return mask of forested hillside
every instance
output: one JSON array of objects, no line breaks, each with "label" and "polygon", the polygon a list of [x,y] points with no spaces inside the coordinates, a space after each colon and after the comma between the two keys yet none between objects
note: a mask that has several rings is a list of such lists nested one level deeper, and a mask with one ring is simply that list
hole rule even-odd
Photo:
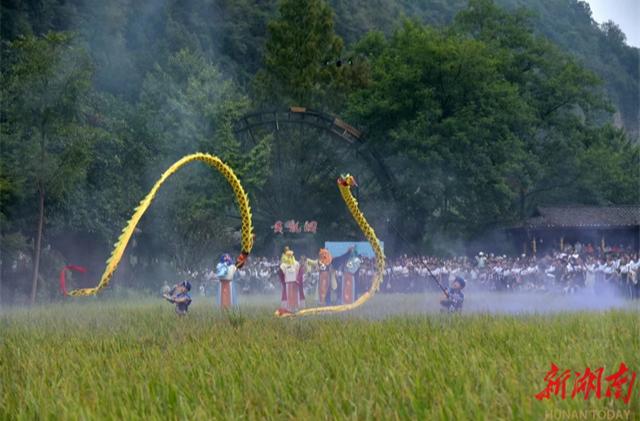
[{"label": "forested hillside", "polygon": [[[89,45],[92,57],[100,65],[96,80],[96,87],[117,95],[122,95],[129,101],[136,101],[146,74],[156,62],[164,63],[171,54],[185,48],[201,52],[246,88],[251,77],[262,67],[261,56],[264,52],[267,35],[267,22],[279,16],[278,0],[161,0],[71,1],[37,0],[33,1],[7,0],[2,3],[2,40],[11,40],[21,34],[41,35],[49,31],[71,30],[79,33]],[[623,34],[613,21],[600,26],[592,19],[588,4],[577,0],[497,0],[496,4],[508,10],[524,7],[538,14],[534,24],[536,32],[546,36],[568,53],[585,62],[586,68],[595,71],[605,82],[607,94],[619,112],[617,124],[623,124],[632,138],[638,141],[640,83],[640,51],[627,45]],[[328,0],[335,13],[335,30],[348,49],[370,30],[378,29],[389,35],[405,16],[418,16],[425,25],[448,26],[456,14],[466,6],[466,0],[440,0]]]},{"label": "forested hillside", "polygon": [[[539,204],[620,204],[640,202],[640,156],[638,142],[638,49],[628,47],[616,25],[595,26],[585,4],[571,0],[538,0],[521,9],[516,1],[284,0],[215,0],[11,1],[2,2],[2,80],[0,184],[0,228],[2,232],[2,284],[9,292],[56,296],[56,278],[66,263],[87,266],[95,281],[133,210],[170,165],[188,153],[205,152],[217,155],[233,168],[250,197],[256,231],[255,252],[276,255],[286,242],[314,254],[325,240],[358,240],[361,234],[342,203],[335,179],[345,171],[356,175],[360,183],[355,196],[391,255],[407,250],[381,214],[380,208],[420,251],[441,254],[463,252],[471,242],[491,242],[494,249],[512,251],[502,228],[526,216]],[[114,282],[142,286],[169,272],[213,264],[212,256],[224,251],[238,254],[240,220],[232,192],[224,178],[204,165],[194,164],[178,172],[162,188],[137,228]],[[302,106],[338,116],[361,131],[366,142],[356,148],[318,125],[272,123],[238,131],[238,121],[246,112]],[[278,234],[271,228],[276,221],[317,221],[318,233]],[[351,58],[351,64],[336,67],[337,58]]]}]

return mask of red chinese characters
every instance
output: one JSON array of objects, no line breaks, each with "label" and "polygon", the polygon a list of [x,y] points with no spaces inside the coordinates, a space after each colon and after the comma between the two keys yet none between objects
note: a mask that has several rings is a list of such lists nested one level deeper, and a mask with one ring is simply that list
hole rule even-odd
[{"label": "red chinese characters", "polygon": [[310,221],[312,222],[305,221],[304,228],[304,232],[309,232],[316,233],[317,227],[317,223],[314,221]]},{"label": "red chinese characters", "polygon": [[[286,221],[283,225],[282,221],[278,221],[270,228],[274,230],[273,232],[276,233],[284,234],[284,228],[286,228],[289,233],[301,233],[300,223],[294,220],[289,220],[291,221]],[[316,233],[317,229],[317,221],[305,221],[303,229],[305,233]]]},{"label": "red chinese characters", "polygon": [[[606,396],[611,398],[611,390],[615,388],[615,399],[620,399],[622,391],[622,387],[628,380],[628,374],[624,376],[622,375],[628,372],[628,368],[622,362],[620,368],[618,372],[604,379],[611,383],[607,389]],[[632,387],[637,373],[633,372],[630,380],[626,398],[622,397],[623,401],[628,405]]]},{"label": "red chinese characters", "polygon": [[[587,367],[585,372],[581,377],[579,372],[576,372],[576,379],[571,397],[574,398],[577,394],[581,393],[585,393],[584,399],[587,400],[590,392],[593,390],[595,392],[597,399],[600,399],[601,393],[600,385],[603,368],[599,368],[599,369],[592,373],[589,367]],[[597,380],[597,384],[593,383]]]},{"label": "red chinese characters", "polygon": [[274,224],[275,225],[270,227],[274,230],[274,233],[278,233],[283,234],[283,226],[281,221],[278,221]]},{"label": "red chinese characters", "polygon": [[[605,378],[606,381],[610,383],[606,392],[607,397],[614,396],[616,400],[622,398],[628,405],[636,373],[630,373],[627,367],[622,362],[620,368],[617,373]],[[591,391],[593,391],[597,399],[601,399],[601,380],[604,370],[602,367],[593,371],[588,366],[584,372],[585,373],[575,372],[576,375],[571,396],[573,398],[584,392],[584,399],[587,400]],[[547,387],[535,397],[541,401],[545,398],[549,399],[552,393],[557,396],[561,392],[561,399],[565,399],[565,389],[567,380],[571,377],[571,370],[566,370],[559,375],[560,371],[556,365],[551,362],[551,371],[549,371],[544,379],[547,383]],[[623,388],[628,381],[628,387],[624,392]],[[626,396],[622,395],[626,391]]]},{"label": "red chinese characters", "polygon": [[567,379],[571,377],[570,370],[567,370],[557,377],[559,370],[555,364],[551,363],[551,371],[547,373],[547,376],[543,379],[548,382],[546,389],[536,396],[536,398],[542,401],[544,397],[545,398],[550,399],[550,393],[553,392],[557,397],[560,387],[562,390],[562,394],[561,396],[564,401],[565,397],[565,391],[566,383]]},{"label": "red chinese characters", "polygon": [[286,227],[289,231],[291,233],[300,233],[301,231],[299,227],[299,223],[293,220],[291,220],[286,223]]}]

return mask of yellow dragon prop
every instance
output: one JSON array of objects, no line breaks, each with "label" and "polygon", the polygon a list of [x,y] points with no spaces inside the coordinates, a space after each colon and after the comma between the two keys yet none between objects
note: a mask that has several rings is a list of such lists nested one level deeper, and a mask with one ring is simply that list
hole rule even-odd
[{"label": "yellow dragon prop", "polygon": [[183,158],[171,166],[162,176],[149,193],[136,209],[133,216],[119,238],[118,242],[114,245],[115,249],[107,262],[107,267],[98,286],[94,288],[79,289],[68,293],[72,296],[84,296],[95,294],[107,286],[115,271],[123,255],[129,240],[133,233],[135,228],[142,216],[150,205],[161,185],[182,166],[193,161],[202,161],[214,167],[225,177],[232,187],[238,203],[242,221],[242,252],[235,263],[238,268],[243,266],[253,246],[251,216],[248,198],[239,181],[231,169],[218,158],[209,154],[197,153]]},{"label": "yellow dragon prop", "polygon": [[301,310],[295,313],[289,312],[281,312],[280,308],[275,314],[278,318],[325,313],[348,311],[361,305],[374,295],[375,291],[379,290],[379,286],[382,281],[385,270],[385,257],[378,239],[374,231],[358,208],[357,202],[351,193],[350,186],[357,186],[355,178],[349,175],[338,178],[338,184],[343,198],[351,213],[371,245],[376,257],[377,272],[370,289],[354,302],[347,305],[320,307]]}]

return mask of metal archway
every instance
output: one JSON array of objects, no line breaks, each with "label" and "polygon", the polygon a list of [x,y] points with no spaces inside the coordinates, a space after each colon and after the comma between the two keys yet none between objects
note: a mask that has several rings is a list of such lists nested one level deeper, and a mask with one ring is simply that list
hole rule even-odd
[{"label": "metal archway", "polygon": [[234,136],[246,131],[255,144],[255,138],[251,129],[272,125],[275,132],[280,132],[280,124],[306,125],[321,129],[345,141],[354,151],[357,155],[363,159],[376,177],[387,199],[395,202],[397,195],[394,176],[384,161],[383,157],[378,153],[372,145],[368,143],[358,130],[338,118],[322,112],[299,107],[290,107],[286,109],[274,110],[264,110],[246,114],[235,122]]}]

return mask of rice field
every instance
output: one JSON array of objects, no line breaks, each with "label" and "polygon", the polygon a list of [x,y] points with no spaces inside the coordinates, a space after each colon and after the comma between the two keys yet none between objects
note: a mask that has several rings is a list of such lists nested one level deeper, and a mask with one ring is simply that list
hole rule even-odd
[{"label": "rice field", "polygon": [[[173,312],[173,306],[162,299],[108,300],[90,297],[32,309],[5,309],[0,315],[0,420],[544,420],[584,414],[595,420],[608,409],[619,419],[640,419],[640,377],[635,382],[628,402],[606,396],[607,378],[624,363],[632,372],[640,372],[640,308],[637,303],[615,303],[615,307],[563,312],[559,309],[574,307],[562,297],[468,294],[465,315],[439,315],[436,295],[378,295],[351,314],[274,319],[279,297],[241,299],[241,309],[222,313],[214,308],[214,297],[195,297],[188,316],[180,321]],[[582,374],[587,366],[593,371],[603,366],[601,397],[579,395],[572,398],[576,370]],[[541,401],[535,397],[547,387],[544,379],[552,364],[573,374],[566,382],[566,398],[554,395]],[[508,313],[489,311],[504,308]],[[621,395],[627,396],[628,382]]]}]

